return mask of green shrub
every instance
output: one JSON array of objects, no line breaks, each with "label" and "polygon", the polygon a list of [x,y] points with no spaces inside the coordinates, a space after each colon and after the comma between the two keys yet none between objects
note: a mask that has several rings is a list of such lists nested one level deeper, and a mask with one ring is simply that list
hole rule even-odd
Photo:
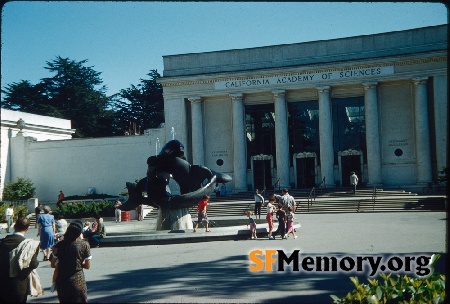
[{"label": "green shrub", "polygon": [[[28,215],[28,211],[26,206],[20,205],[16,207],[14,207],[14,214],[13,221],[15,221],[20,217],[24,217]],[[4,203],[2,202],[0,206],[0,213],[1,217],[0,218],[0,222],[5,223],[6,221],[4,214],[5,214],[5,210],[9,207],[9,203]]]},{"label": "green shrub", "polygon": [[17,182],[11,182],[5,185],[3,192],[3,199],[6,201],[13,201],[11,202],[17,201],[26,200],[33,197],[36,189],[30,179],[18,178]]},{"label": "green shrub", "polygon": [[[368,279],[369,284],[365,284],[359,283],[358,277],[349,277],[356,288],[345,296],[341,298],[331,294],[334,303],[346,304],[351,303],[365,303],[369,304],[390,303],[431,303],[433,304],[444,303],[445,299],[445,275],[442,275],[437,272],[433,272],[431,276],[414,278],[397,275],[397,279],[391,278],[391,274],[387,275],[382,273],[380,276],[385,282],[380,282],[376,279],[372,280]],[[440,258],[439,254],[432,256],[431,266],[434,267],[436,261]]]},{"label": "green shrub", "polygon": [[103,200],[99,202],[93,202],[88,204],[84,202],[63,203],[52,213],[61,215],[66,218],[74,219],[77,218],[82,218],[93,217],[97,215],[104,217],[110,217],[114,216],[114,203],[107,201]]}]

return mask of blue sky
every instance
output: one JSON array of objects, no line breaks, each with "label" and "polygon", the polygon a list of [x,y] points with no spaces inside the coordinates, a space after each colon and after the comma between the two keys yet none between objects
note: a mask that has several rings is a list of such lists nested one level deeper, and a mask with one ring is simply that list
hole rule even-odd
[{"label": "blue sky", "polygon": [[392,3],[306,2],[149,2],[69,2],[11,1],[2,6],[1,32],[2,45],[1,54],[1,86],[28,79],[34,85],[42,78],[54,76],[44,69],[47,61],[52,61],[58,56],[78,61],[88,59],[87,65],[102,73],[101,77],[108,88],[107,94],[111,95],[140,82],[152,68],[163,74],[163,55],[169,55],[246,48],[357,36],[444,24],[448,22],[447,8],[441,3],[410,2]]}]

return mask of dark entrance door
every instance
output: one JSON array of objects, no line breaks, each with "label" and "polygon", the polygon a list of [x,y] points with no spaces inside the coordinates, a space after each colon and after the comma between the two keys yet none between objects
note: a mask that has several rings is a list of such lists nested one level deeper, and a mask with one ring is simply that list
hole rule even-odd
[{"label": "dark entrance door", "polygon": [[341,156],[341,164],[342,174],[341,179],[343,188],[344,187],[350,187],[350,176],[352,171],[354,171],[358,177],[359,181],[361,181],[361,170],[360,155],[351,155],[347,156]]},{"label": "dark entrance door", "polygon": [[311,188],[315,186],[315,158],[311,157],[306,157],[308,158],[296,158],[297,176],[297,182],[298,188]]},{"label": "dark entrance door", "polygon": [[261,192],[263,188],[270,189],[272,188],[271,163],[271,160],[253,160],[253,177],[254,185],[255,189],[259,189]]}]

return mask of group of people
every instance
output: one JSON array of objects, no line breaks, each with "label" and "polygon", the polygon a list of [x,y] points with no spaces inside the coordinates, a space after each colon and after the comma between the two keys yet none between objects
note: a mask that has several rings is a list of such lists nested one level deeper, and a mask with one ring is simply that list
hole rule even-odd
[{"label": "group of people", "polygon": [[[296,220],[295,213],[296,206],[295,199],[288,193],[288,189],[284,188],[282,191],[282,195],[278,195],[274,194],[270,196],[267,205],[267,211],[266,220],[269,226],[268,238],[272,240],[279,233],[282,239],[287,239],[287,237],[290,233],[296,239],[294,224],[294,220]],[[255,201],[254,216],[260,218],[261,212],[261,208],[264,204],[265,201],[263,196],[259,192],[257,188],[255,191]],[[256,223],[252,216],[252,211],[247,211],[248,222],[247,227],[250,226],[251,235],[251,239],[257,239],[256,230]],[[278,221],[278,226],[276,231],[273,231],[274,223],[273,216],[275,215]]]},{"label": "group of people", "polygon": [[[288,193],[288,189],[284,188],[282,191],[282,195],[271,195],[267,204],[267,212],[266,219],[269,226],[269,231],[268,238],[272,240],[278,234],[280,234],[282,239],[286,239],[290,233],[296,239],[294,224],[294,220],[296,220],[295,213],[296,206],[295,199]],[[261,213],[261,209],[265,201],[263,196],[259,192],[256,188],[255,195],[255,212],[247,211],[248,222],[246,227],[250,227],[251,235],[251,239],[257,239],[256,230],[256,224],[255,219],[251,216],[254,214],[260,218]],[[192,232],[196,232],[200,223],[205,221],[205,231],[210,233],[208,216],[207,214],[210,196],[204,195],[202,199],[197,206],[197,221]],[[276,231],[273,231],[274,225],[274,219],[273,221],[274,214],[278,220],[278,227]]]},{"label": "group of people", "polygon": [[[14,233],[8,235],[0,241],[0,303],[26,303],[28,295],[35,296],[43,295],[43,291],[40,279],[36,270],[39,266],[38,255],[41,242],[25,238],[26,234],[30,227],[30,219],[26,217],[19,217],[14,225]],[[55,268],[52,279],[53,287],[57,292],[60,303],[87,303],[87,289],[83,269],[89,269],[91,256],[89,243],[82,240],[82,223],[77,220],[68,225],[64,234],[64,238],[51,248],[52,254],[45,252],[44,260],[51,260],[51,268]],[[44,214],[40,216],[40,229],[41,236],[52,228],[55,232],[55,226],[45,212],[47,210],[44,206]],[[51,236],[45,236],[45,248],[51,241]],[[50,223],[50,229],[46,229],[46,223]]]}]

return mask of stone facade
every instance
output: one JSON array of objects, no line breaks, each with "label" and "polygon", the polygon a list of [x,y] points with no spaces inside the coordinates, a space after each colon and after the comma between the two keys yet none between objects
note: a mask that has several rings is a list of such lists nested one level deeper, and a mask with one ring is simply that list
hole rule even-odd
[{"label": "stone facade", "polygon": [[[177,138],[185,143],[189,160],[233,176],[233,190],[237,191],[255,187],[256,174],[252,163],[260,153],[250,154],[248,144],[250,140],[248,113],[249,106],[272,104],[275,147],[268,156],[275,157],[270,169],[265,170],[270,177],[270,183],[283,187],[298,186],[297,161],[302,153],[312,153],[314,184],[324,183],[328,186],[343,185],[347,180],[344,167],[350,156],[354,156],[353,165],[357,166],[364,184],[389,187],[420,186],[437,178],[437,171],[446,166],[447,144],[447,46],[447,25],[402,31],[330,40],[246,49],[164,56],[164,76],[158,81],[163,85],[166,117],[165,124],[178,131]],[[347,98],[359,98],[364,101],[360,107],[364,121],[364,152],[359,148],[350,153],[353,148],[336,148],[338,130],[335,124],[337,104]],[[289,106],[308,101],[318,104],[319,119],[320,147],[317,151],[299,150],[291,151],[290,132],[300,132],[289,122],[293,115],[289,110]]]}]

